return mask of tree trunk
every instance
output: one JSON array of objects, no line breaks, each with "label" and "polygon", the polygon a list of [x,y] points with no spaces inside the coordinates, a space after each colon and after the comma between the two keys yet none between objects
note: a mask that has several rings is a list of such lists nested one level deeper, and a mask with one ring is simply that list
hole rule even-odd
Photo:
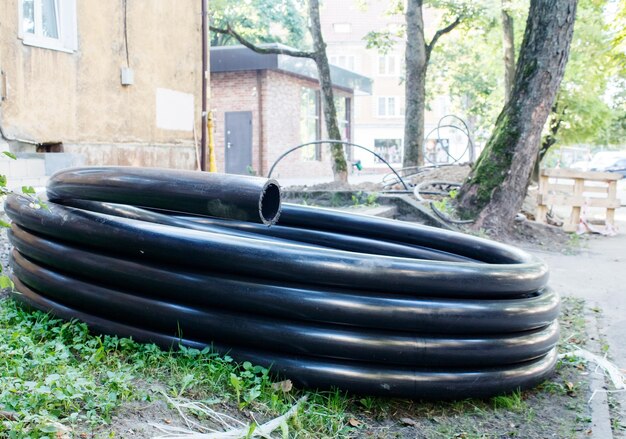
[{"label": "tree trunk", "polygon": [[429,44],[425,42],[422,7],[423,0],[408,0],[405,17],[406,21],[405,76],[405,122],[403,167],[422,166],[424,162],[423,150],[424,136],[425,97],[426,93],[425,87],[427,70],[431,52],[440,37],[448,33],[461,23],[462,16],[458,16],[455,20],[446,26],[436,31]]},{"label": "tree trunk", "polygon": [[[322,98],[322,106],[328,139],[341,140],[341,134],[338,126],[334,96],[330,74],[330,69],[326,52],[326,45],[322,37],[319,13],[319,0],[309,0],[309,16],[311,20],[311,33],[313,41],[314,51],[314,60],[317,67]],[[347,182],[348,173],[347,164],[344,152],[344,148],[342,144],[332,144],[330,149],[332,158],[332,168],[335,181]]]},{"label": "tree trunk", "polygon": [[543,136],[531,177],[531,182],[535,182],[538,183],[539,179],[540,168],[541,162],[548,151],[557,141],[557,136],[565,109],[561,112],[559,111],[558,98],[557,101],[553,106],[551,113],[548,117],[548,121],[547,125],[548,129],[547,134]]},{"label": "tree trunk", "polygon": [[501,230],[508,228],[521,207],[529,182],[530,175],[537,156],[541,139],[541,134],[563,76],[573,32],[577,0],[531,0],[525,33],[516,70],[515,79],[510,101],[505,105],[496,122],[493,133],[479,159],[459,192],[458,206],[463,216],[475,218],[474,227]]},{"label": "tree trunk", "polygon": [[505,80],[504,84],[505,90],[505,103],[509,101],[511,92],[513,88],[515,72],[515,57],[514,34],[514,20],[505,8],[507,0],[502,0],[502,7],[501,14],[503,33],[503,53],[505,73]]},{"label": "tree trunk", "polygon": [[408,0],[406,15],[406,37],[405,60],[406,69],[405,80],[405,118],[403,167],[422,166],[424,162],[423,152],[424,132],[425,94],[425,84],[428,59],[424,33],[424,26],[422,12],[422,0]]}]

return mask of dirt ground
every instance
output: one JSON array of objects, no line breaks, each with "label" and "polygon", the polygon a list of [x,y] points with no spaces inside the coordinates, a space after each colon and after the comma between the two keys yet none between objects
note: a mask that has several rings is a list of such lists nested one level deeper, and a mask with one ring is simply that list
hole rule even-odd
[{"label": "dirt ground", "polygon": [[[590,371],[580,362],[561,362],[552,378],[536,388],[511,395],[482,400],[473,399],[451,402],[437,402],[382,399],[352,396],[344,414],[347,426],[336,435],[302,436],[307,437],[323,437],[383,439],[435,438],[466,439],[515,437],[520,438],[584,438],[592,436],[591,413],[586,401],[590,398],[589,379]],[[159,433],[152,424],[184,426],[177,414],[157,397],[154,402],[126,404],[113,418],[111,424],[82,432],[89,438],[148,438]],[[584,302],[578,299],[565,299],[561,319],[562,330],[567,334],[578,333],[584,330],[583,312]],[[219,412],[245,420],[263,421],[262,414],[255,413],[254,408],[241,412],[231,403],[218,403]],[[585,346],[586,342],[583,336],[567,341],[572,346]]]}]

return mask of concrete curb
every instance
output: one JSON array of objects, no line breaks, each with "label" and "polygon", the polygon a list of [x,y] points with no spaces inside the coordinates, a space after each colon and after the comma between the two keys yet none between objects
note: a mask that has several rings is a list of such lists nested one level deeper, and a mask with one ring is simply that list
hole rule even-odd
[{"label": "concrete curb", "polygon": [[[612,439],[613,435],[611,425],[611,419],[606,391],[608,387],[604,374],[601,370],[595,371],[595,366],[589,363],[590,390],[592,395],[595,394],[589,404],[591,412],[592,424],[591,438],[596,439]],[[599,324],[597,315],[592,312],[588,303],[585,307],[585,316],[587,324],[587,333],[589,337],[589,350],[597,354],[601,352],[600,339],[598,328]],[[594,303],[593,306],[599,306]]]}]

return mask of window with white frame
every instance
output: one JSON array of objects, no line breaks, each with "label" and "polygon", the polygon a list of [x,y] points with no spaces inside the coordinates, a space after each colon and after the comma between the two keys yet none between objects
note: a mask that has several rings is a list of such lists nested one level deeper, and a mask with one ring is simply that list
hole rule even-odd
[{"label": "window with white frame", "polygon": [[398,100],[394,97],[377,97],[375,101],[375,113],[377,117],[394,117],[398,116],[396,105]]},{"label": "window with white frame", "polygon": [[71,52],[77,49],[76,0],[18,0],[20,25],[19,36],[25,44],[44,48]]},{"label": "window with white frame", "polygon": [[380,55],[378,58],[378,76],[393,76],[397,74],[396,57],[392,55]]}]

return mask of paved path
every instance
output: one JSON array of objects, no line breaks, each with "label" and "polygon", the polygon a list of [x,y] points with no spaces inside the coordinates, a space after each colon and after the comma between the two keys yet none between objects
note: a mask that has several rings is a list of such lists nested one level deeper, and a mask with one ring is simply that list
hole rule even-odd
[{"label": "paved path", "polygon": [[606,336],[611,349],[611,354],[615,362],[619,364],[621,368],[626,368],[626,222],[620,222],[619,227],[621,231],[616,237],[592,237],[587,241],[583,241],[581,253],[574,255],[568,255],[538,251],[532,251],[546,261],[550,267],[550,285],[562,294],[583,298],[592,306],[599,306],[602,310],[601,329]]},{"label": "paved path", "polygon": [[[567,255],[534,250],[530,250],[550,265],[550,285],[564,296],[568,295],[585,299],[589,308],[600,309],[597,322],[601,338],[604,337],[609,346],[609,354],[613,362],[626,371],[626,225],[626,208],[621,208],[618,212],[620,234],[613,237],[605,237],[593,236],[583,241],[581,253],[574,255]],[[605,395],[599,394],[591,404],[593,424],[592,439],[609,439],[611,435],[609,412]],[[621,392],[614,394],[620,405],[616,416],[621,418],[622,424],[626,422],[626,393]],[[601,354],[600,344],[597,339],[590,348],[597,354]],[[591,386],[596,390],[604,387],[601,378]],[[589,328],[589,336],[598,339],[596,328]],[[587,325],[596,325],[591,311],[592,317],[588,320]],[[566,337],[571,334],[561,334]]]}]

